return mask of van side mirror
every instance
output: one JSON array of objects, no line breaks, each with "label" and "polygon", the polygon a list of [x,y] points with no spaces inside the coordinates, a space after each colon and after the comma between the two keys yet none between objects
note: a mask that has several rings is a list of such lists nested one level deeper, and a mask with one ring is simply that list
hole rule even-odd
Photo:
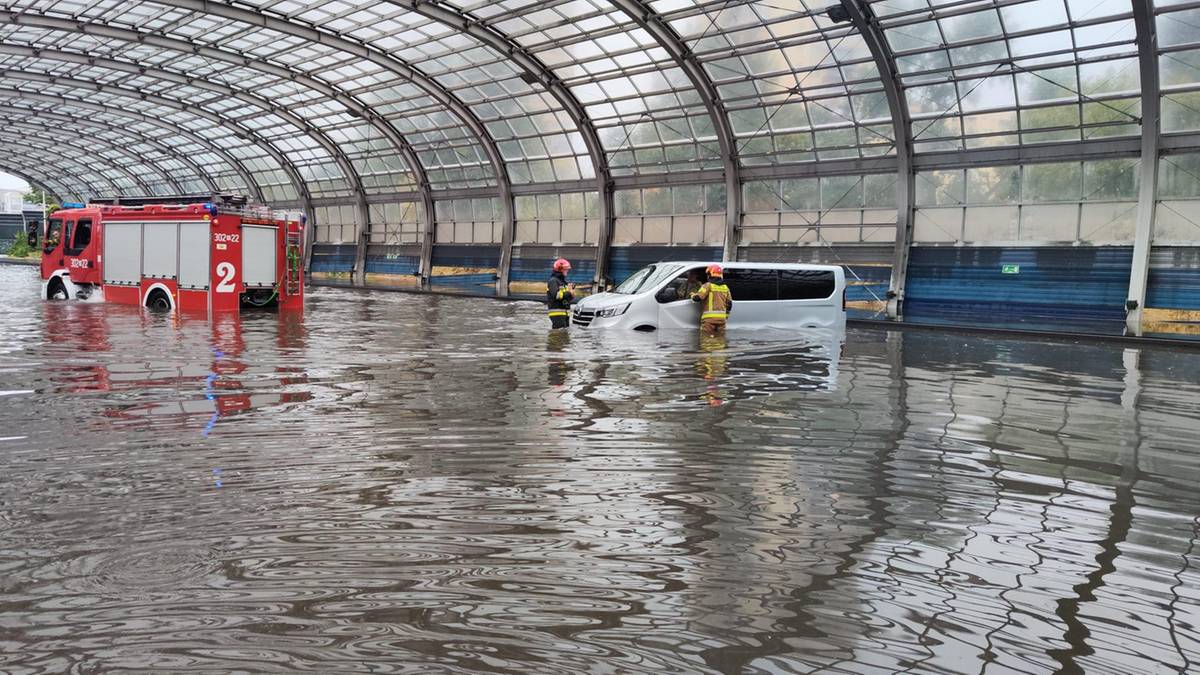
[{"label": "van side mirror", "polygon": [[672,284],[661,289],[656,295],[657,302],[664,303],[673,302],[679,300],[678,293],[676,285]]}]

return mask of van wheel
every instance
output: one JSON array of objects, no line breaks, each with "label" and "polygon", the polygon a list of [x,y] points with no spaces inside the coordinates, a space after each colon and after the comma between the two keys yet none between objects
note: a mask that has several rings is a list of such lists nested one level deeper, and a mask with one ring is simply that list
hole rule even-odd
[{"label": "van wheel", "polygon": [[145,301],[145,306],[153,311],[170,311],[171,307],[170,299],[162,289],[154,289],[147,297]]},{"label": "van wheel", "polygon": [[69,295],[64,283],[57,276],[49,281],[47,289],[47,300],[65,300],[69,299]]}]

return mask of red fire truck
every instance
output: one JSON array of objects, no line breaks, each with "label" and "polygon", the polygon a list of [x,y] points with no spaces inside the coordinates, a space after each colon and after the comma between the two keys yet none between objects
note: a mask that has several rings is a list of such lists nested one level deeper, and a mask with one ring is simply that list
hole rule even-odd
[{"label": "red fire truck", "polygon": [[226,195],[173,198],[116,198],[54,212],[44,226],[41,271],[44,299],[98,299],[121,304],[142,305],[155,309],[205,313],[239,310],[242,306],[299,309],[303,308],[303,221],[277,220],[267,208],[247,207],[244,198]]}]

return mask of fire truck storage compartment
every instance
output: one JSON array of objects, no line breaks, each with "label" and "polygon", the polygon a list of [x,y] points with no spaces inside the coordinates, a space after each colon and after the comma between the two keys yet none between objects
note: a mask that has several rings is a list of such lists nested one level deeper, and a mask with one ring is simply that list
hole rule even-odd
[{"label": "fire truck storage compartment", "polygon": [[185,221],[180,223],[179,238],[179,249],[182,253],[179,262],[178,286],[182,289],[207,290],[209,286],[210,273],[209,269],[210,255],[210,222]]},{"label": "fire truck storage compartment", "polygon": [[275,227],[242,225],[242,280],[245,287],[271,287],[277,282],[276,263],[278,252],[278,246],[276,241],[277,231]]},{"label": "fire truck storage compartment", "polygon": [[150,221],[143,223],[142,273],[144,278],[163,279],[175,279],[178,272],[178,255],[179,251],[178,232],[179,222]]},{"label": "fire truck storage compartment", "polygon": [[113,222],[105,222],[103,229],[103,282],[107,284],[134,285],[140,284],[141,278],[142,248],[142,230],[141,223]]}]

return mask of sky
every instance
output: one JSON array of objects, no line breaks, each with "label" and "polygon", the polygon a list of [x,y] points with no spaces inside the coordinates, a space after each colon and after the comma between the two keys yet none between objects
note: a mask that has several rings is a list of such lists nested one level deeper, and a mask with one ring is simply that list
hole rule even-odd
[{"label": "sky", "polygon": [[23,179],[0,171],[0,190],[16,190],[27,191],[29,187],[28,183]]}]

